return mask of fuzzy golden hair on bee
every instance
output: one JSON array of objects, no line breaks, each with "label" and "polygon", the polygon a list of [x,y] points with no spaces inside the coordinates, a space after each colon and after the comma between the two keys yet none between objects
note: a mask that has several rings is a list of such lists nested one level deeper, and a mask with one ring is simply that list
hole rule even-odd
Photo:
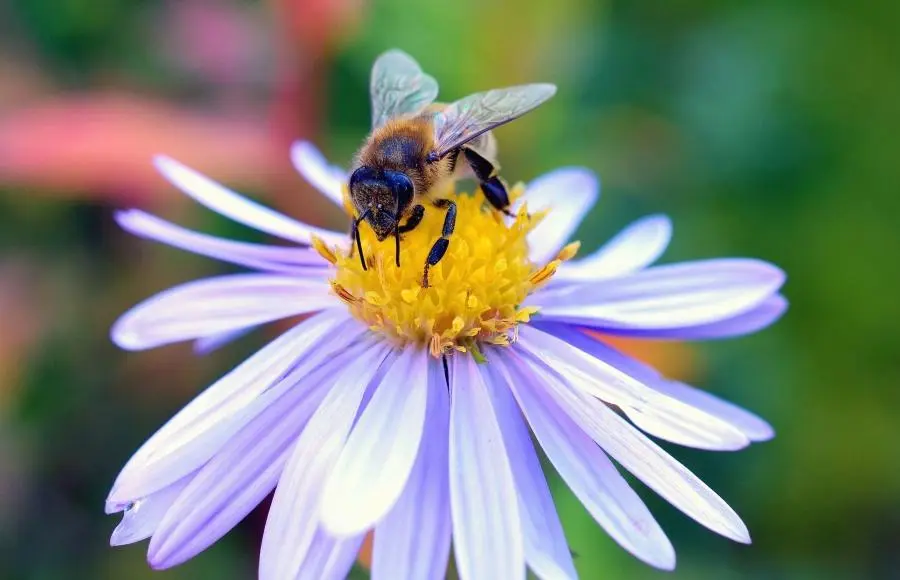
[{"label": "fuzzy golden hair on bee", "polygon": [[388,121],[384,126],[374,129],[356,156],[356,165],[405,172],[413,182],[416,195],[424,195],[431,187],[436,168],[426,162],[427,155],[433,148],[433,130],[427,120],[419,118],[411,119],[395,119]]}]

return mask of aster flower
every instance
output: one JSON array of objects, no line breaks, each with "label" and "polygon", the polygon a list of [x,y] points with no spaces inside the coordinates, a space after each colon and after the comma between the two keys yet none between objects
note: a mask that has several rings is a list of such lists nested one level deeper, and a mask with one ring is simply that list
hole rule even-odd
[{"label": "aster flower", "polygon": [[[132,308],[113,325],[112,338],[122,349],[137,350],[188,340],[202,353],[269,321],[309,315],[201,393],[154,435],[129,459],[108,496],[107,512],[125,512],[111,539],[115,546],[150,538],[148,560],[153,568],[168,568],[194,557],[229,531],[274,489],[260,554],[260,578],[342,578],[349,570],[366,533],[374,529],[372,576],[376,579],[443,578],[452,540],[457,568],[463,579],[524,578],[526,566],[541,578],[573,578],[577,575],[531,436],[591,515],[622,547],[653,567],[672,570],[676,556],[669,540],[615,463],[702,525],[734,541],[751,541],[744,523],[724,501],[648,436],[699,449],[736,450],[774,435],[769,425],[754,415],[691,386],[672,381],[585,331],[645,338],[710,339],[743,335],[770,325],[786,309],[780,269],[752,259],[717,259],[652,267],[668,244],[672,227],[665,216],[650,216],[631,225],[594,253],[576,261],[577,244],[565,244],[598,195],[598,181],[587,169],[560,169],[510,191],[518,211],[509,219],[485,208],[481,195],[458,195],[458,225],[445,258],[431,270],[429,289],[420,286],[425,254],[441,228],[436,211],[403,238],[400,267],[395,266],[393,239],[380,242],[366,229],[362,237],[367,270],[351,252],[348,235],[309,226],[245,199],[173,160],[161,156],[155,165],[177,188],[217,213],[293,244],[270,246],[222,239],[184,229],[136,209],[119,213],[116,220],[132,234],[252,269],[252,273],[216,276],[173,287]],[[328,164],[310,144],[298,143],[291,153],[298,170],[333,203],[345,208],[345,172]]]}]

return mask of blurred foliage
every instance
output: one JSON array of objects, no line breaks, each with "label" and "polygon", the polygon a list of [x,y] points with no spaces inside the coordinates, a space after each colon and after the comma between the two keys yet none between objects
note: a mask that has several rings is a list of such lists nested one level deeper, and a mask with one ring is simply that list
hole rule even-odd
[{"label": "blurred foliage", "polygon": [[[203,360],[179,346],[133,356],[116,350],[107,340],[107,327],[124,308],[169,284],[224,270],[223,266],[126,237],[111,224],[112,207],[147,205],[186,225],[244,238],[251,234],[184,202],[149,170],[148,155],[163,150],[286,211],[339,227],[340,222],[288,168],[287,144],[299,135],[314,139],[334,159],[346,163],[368,127],[368,70],[376,54],[395,45],[408,51],[441,81],[444,99],[495,86],[541,80],[559,84],[560,94],[538,112],[499,131],[506,177],[526,180],[559,165],[585,164],[603,176],[604,198],[579,231],[587,252],[633,218],[658,211],[673,215],[677,232],[666,260],[732,255],[759,256],[786,268],[791,309],[783,321],[755,337],[673,351],[695,362],[676,372],[766,416],[779,432],[776,440],[733,455],[672,450],[743,514],[754,536],[754,546],[738,546],[713,536],[638,486],[677,547],[680,578],[895,578],[900,568],[900,472],[895,444],[900,438],[900,306],[892,290],[900,286],[900,164],[895,160],[900,132],[900,35],[895,1],[859,3],[760,2],[536,0],[438,3],[290,0],[259,2],[196,0],[10,0],[0,5],[0,359],[0,577],[13,579],[98,578],[252,578],[265,511],[262,507],[213,549],[174,571],[152,573],[143,561],[144,545],[110,550],[106,540],[116,522],[101,509],[108,486],[133,449],[198,390],[260,343],[253,336]],[[623,552],[599,529],[561,482],[550,477],[579,570],[585,578],[659,576]]]}]

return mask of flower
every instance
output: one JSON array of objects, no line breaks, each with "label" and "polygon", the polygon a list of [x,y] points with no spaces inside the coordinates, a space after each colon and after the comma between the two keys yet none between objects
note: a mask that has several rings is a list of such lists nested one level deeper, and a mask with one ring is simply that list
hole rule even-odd
[{"label": "flower", "polygon": [[[511,192],[520,199],[513,218],[484,209],[481,198],[458,196],[458,224],[445,259],[432,269],[429,289],[420,285],[425,256],[443,217],[434,210],[402,240],[400,268],[394,264],[393,239],[379,242],[363,224],[364,271],[346,235],[308,226],[247,200],[169,158],[157,158],[156,167],[180,190],[219,214],[297,245],[271,246],[225,240],[184,229],[136,209],[117,214],[118,223],[136,235],[252,269],[253,273],[218,276],[173,287],[132,308],[113,325],[112,339],[124,349],[139,350],[190,339],[205,352],[265,322],[312,313],[205,390],[157,432],[129,459],[108,496],[107,512],[125,512],[111,539],[114,546],[150,538],[148,561],[157,569],[187,561],[220,538],[275,489],[261,548],[259,575],[264,579],[344,577],[368,531],[374,530],[373,579],[436,578],[444,576],[452,537],[457,568],[463,579],[524,578],[526,566],[542,578],[576,577],[574,566],[530,434],[593,517],[622,547],[652,566],[671,570],[676,562],[672,544],[612,460],[700,524],[737,542],[751,541],[744,523],[722,499],[647,436],[708,450],[736,450],[774,436],[767,422],[696,388],[669,380],[596,338],[592,331],[636,337],[683,339],[720,338],[749,333],[769,325],[784,312],[783,273],[771,264],[749,259],[718,259],[650,267],[668,244],[672,226],[663,215],[641,219],[584,259],[572,260],[578,245],[564,245],[599,193],[596,178],[584,169],[559,169]],[[343,207],[345,175],[305,142],[296,144],[291,154],[300,172],[330,200]]]}]

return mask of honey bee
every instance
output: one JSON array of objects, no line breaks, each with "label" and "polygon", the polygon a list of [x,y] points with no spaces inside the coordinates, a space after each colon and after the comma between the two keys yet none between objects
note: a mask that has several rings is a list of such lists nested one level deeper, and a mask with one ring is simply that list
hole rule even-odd
[{"label": "honey bee", "polygon": [[399,50],[390,50],[379,57],[373,65],[370,86],[372,109],[372,131],[356,155],[349,183],[350,198],[358,216],[352,223],[351,233],[365,270],[359,226],[363,220],[371,226],[380,242],[392,234],[396,241],[395,261],[399,268],[401,235],[414,229],[423,219],[426,205],[446,212],[441,235],[431,247],[424,266],[422,287],[428,287],[428,270],[439,262],[447,251],[456,220],[456,203],[449,199],[430,199],[427,193],[448,180],[474,176],[489,203],[499,211],[510,215],[508,190],[498,175],[499,166],[496,160],[496,143],[491,130],[523,115],[552,97],[557,90],[553,84],[530,84],[491,90],[470,95],[450,104],[434,103],[438,93],[438,84],[434,78],[424,73],[414,58]]}]

